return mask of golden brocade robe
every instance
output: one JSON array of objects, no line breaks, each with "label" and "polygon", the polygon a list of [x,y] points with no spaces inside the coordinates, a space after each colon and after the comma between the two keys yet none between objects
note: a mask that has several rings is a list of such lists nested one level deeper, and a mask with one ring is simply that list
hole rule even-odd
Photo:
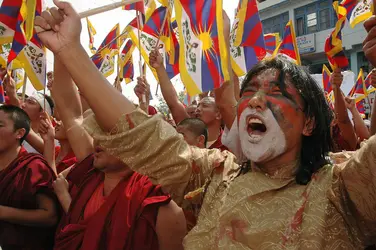
[{"label": "golden brocade robe", "polygon": [[[197,225],[190,231],[184,240],[185,249],[317,249],[361,249],[371,243],[372,238],[376,233],[376,137],[372,137],[365,146],[352,155],[348,161],[335,165],[327,165],[314,174],[310,183],[305,186],[296,184],[294,175],[295,169],[288,166],[270,177],[259,171],[254,171],[240,175],[240,168],[236,163],[236,159],[231,153],[218,150],[200,149],[188,146],[180,135],[158,116],[150,117],[137,108],[135,111],[122,117],[111,133],[104,133],[95,121],[94,115],[90,115],[85,122],[85,128],[106,151],[116,156],[134,170],[149,177],[153,182],[162,186],[184,210],[199,211]],[[185,195],[205,185],[205,196],[184,199]]]}]

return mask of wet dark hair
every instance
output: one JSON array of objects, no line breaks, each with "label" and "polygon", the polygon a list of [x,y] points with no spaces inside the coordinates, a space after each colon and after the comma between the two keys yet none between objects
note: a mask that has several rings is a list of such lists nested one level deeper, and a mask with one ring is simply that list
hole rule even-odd
[{"label": "wet dark hair", "polygon": [[312,174],[328,163],[326,157],[333,148],[333,143],[330,131],[330,125],[333,118],[333,113],[328,104],[323,91],[311,76],[306,68],[296,65],[282,56],[278,56],[274,58],[263,60],[254,66],[247,74],[242,84],[240,95],[242,96],[246,88],[253,77],[268,69],[276,69],[280,72],[278,80],[282,94],[288,98],[292,99],[291,95],[287,92],[285,82],[288,78],[295,88],[296,88],[302,99],[304,104],[304,113],[307,119],[311,119],[313,123],[311,136],[306,136],[302,135],[302,145],[300,159],[300,165],[296,177],[296,182],[300,184],[305,185],[310,182]]},{"label": "wet dark hair", "polygon": [[201,120],[197,118],[187,118],[183,120],[176,126],[182,126],[186,128],[197,136],[204,135],[205,139],[205,146],[206,146],[208,138],[208,130],[206,124]]},{"label": "wet dark hair", "polygon": [[11,105],[4,105],[0,106],[0,111],[2,111],[6,114],[8,114],[9,118],[13,121],[14,125],[14,131],[18,130],[19,129],[25,129],[25,135],[20,139],[20,143],[21,145],[30,131],[30,124],[31,122],[29,117],[25,111],[18,107]]}]

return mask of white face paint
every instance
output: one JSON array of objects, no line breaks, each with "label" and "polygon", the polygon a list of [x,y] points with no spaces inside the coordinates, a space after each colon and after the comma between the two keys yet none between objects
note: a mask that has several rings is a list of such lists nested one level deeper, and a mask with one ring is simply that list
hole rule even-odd
[{"label": "white face paint", "polygon": [[[270,109],[267,109],[261,113],[256,111],[255,109],[246,108],[242,113],[239,120],[239,136],[241,148],[243,153],[245,157],[255,163],[262,162],[266,160],[271,160],[285,152],[286,148],[286,140],[285,135],[278,123],[274,117]],[[250,129],[249,124],[251,123],[259,123],[265,125],[266,129],[266,132],[257,131]]]}]

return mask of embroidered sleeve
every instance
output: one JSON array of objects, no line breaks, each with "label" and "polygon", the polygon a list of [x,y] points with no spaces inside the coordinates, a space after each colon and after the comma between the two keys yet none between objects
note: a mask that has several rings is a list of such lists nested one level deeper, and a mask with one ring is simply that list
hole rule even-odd
[{"label": "embroidered sleeve", "polygon": [[164,121],[159,115],[149,116],[139,109],[122,117],[110,134],[103,132],[96,122],[93,114],[89,115],[85,120],[84,125],[87,130],[93,137],[96,143],[105,148],[107,152],[119,158],[132,169],[141,174],[148,176],[154,184],[160,184],[165,192],[168,192],[178,205],[181,205],[185,194],[198,188],[201,183],[204,184],[207,177],[210,176],[212,168],[216,166],[224,158],[219,150],[209,150],[190,147],[171,125]]},{"label": "embroidered sleeve", "polygon": [[363,147],[352,154],[349,154],[349,160],[335,166],[334,171],[332,190],[332,200],[337,206],[342,215],[349,225],[353,235],[368,244],[368,240],[376,236],[376,151],[376,137],[373,135]]}]

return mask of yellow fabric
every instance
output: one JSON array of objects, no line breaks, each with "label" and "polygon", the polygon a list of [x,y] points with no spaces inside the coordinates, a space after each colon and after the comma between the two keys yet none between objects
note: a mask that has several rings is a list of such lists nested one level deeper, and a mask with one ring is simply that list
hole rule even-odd
[{"label": "yellow fabric", "polygon": [[[158,116],[149,117],[138,109],[128,115],[123,116],[110,134],[104,133],[97,124],[93,115],[86,119],[85,127],[98,143],[112,154],[118,157],[134,170],[150,177],[153,182],[162,185],[166,191],[170,192],[174,200],[185,209],[196,206],[199,210],[202,204],[197,226],[191,230],[184,240],[184,249],[359,249],[363,249],[364,244],[376,234],[376,180],[374,166],[376,159],[376,137],[372,137],[364,147],[350,155],[351,158],[339,164],[325,166],[316,174],[308,185],[304,186],[295,183],[294,174],[297,166],[286,166],[272,177],[255,170],[239,176],[239,168],[232,153],[189,147],[180,135]],[[205,183],[209,184],[204,188],[205,196],[203,200],[199,196],[195,203],[190,200],[183,200],[183,196],[189,192],[195,190]]]}]

